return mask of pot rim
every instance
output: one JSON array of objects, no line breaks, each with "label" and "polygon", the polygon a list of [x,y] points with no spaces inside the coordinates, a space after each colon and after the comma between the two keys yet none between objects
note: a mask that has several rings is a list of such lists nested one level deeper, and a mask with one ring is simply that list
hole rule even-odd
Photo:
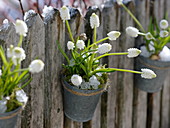
[{"label": "pot rim", "polygon": [[23,107],[24,106],[21,106],[16,109],[12,111],[8,112],[7,112],[0,114],[0,120],[3,120],[11,118],[15,116],[21,112]]}]

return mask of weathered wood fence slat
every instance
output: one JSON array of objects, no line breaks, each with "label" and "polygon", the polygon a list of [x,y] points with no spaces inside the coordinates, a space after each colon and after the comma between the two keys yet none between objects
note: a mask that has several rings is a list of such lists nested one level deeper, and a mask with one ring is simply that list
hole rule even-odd
[{"label": "weathered wood fence slat", "polygon": [[[62,90],[61,81],[60,83],[62,66],[65,61],[57,47],[56,40],[60,43],[62,47],[67,53],[66,44],[69,39],[68,36],[68,32],[60,18],[58,9],[55,9],[53,16],[50,16],[43,21],[38,14],[33,15],[26,20],[29,28],[28,34],[23,43],[23,47],[26,51],[27,58],[22,66],[27,67],[31,61],[36,58],[42,59],[45,63],[45,68],[43,73],[33,75],[33,80],[30,85],[25,88],[25,90],[29,97],[29,101],[21,115],[21,119],[18,124],[17,128],[147,128],[170,128],[170,79],[168,75],[165,81],[163,89],[160,92],[153,94],[153,106],[151,118],[153,120],[148,120],[148,114],[147,110],[149,94],[146,93],[135,88],[133,74],[127,73],[117,72],[110,74],[110,83],[107,91],[103,94],[95,112],[93,119],[90,121],[83,123],[73,121],[64,116],[63,105]],[[121,31],[121,37],[115,41],[108,41],[113,47],[111,52],[118,52],[126,51],[129,47],[139,46],[142,42],[142,38],[133,39],[127,36],[125,32],[126,27],[135,25],[131,18],[124,9],[119,6],[115,3],[108,1],[102,6],[102,9],[95,6],[88,9],[86,15],[83,17],[77,9],[71,7],[71,20],[69,21],[74,37],[76,37],[82,33],[86,33],[88,38],[90,38],[94,35],[90,27],[89,20],[90,15],[94,12],[99,15],[100,21],[100,26],[97,32],[97,39],[100,39],[106,36],[109,31],[116,30]],[[170,0],[135,0],[135,2],[130,2],[126,5],[138,18],[146,30],[151,16],[155,16],[159,22],[162,19],[166,12],[169,12],[169,20],[170,18]],[[110,56],[102,60],[105,63],[110,67],[133,69],[135,63],[134,59],[130,59],[125,56]],[[0,44],[8,48],[10,44],[16,45],[19,39],[18,35],[15,32],[14,24],[10,24],[9,29],[2,29],[0,32]]]}]

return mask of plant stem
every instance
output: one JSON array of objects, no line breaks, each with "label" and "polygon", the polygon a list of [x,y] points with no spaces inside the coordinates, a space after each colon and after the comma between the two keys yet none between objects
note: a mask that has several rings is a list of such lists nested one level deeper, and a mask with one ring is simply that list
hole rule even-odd
[{"label": "plant stem", "polygon": [[96,27],[94,27],[94,31],[93,38],[93,44],[95,44],[96,40]]},{"label": "plant stem", "polygon": [[140,28],[142,31],[143,32],[145,32],[144,28],[142,26],[138,20],[136,18],[127,7],[123,4],[121,4],[122,6],[128,13],[133,19]]},{"label": "plant stem", "polygon": [[69,35],[72,41],[73,43],[74,41],[74,39],[71,31],[70,26],[68,22],[68,20],[64,21],[66,22],[67,30],[68,28]]},{"label": "plant stem", "polygon": [[88,49],[99,43],[104,41],[110,38],[108,37],[106,37],[102,39],[88,46],[87,49]]},{"label": "plant stem", "polygon": [[99,72],[111,72],[118,71],[127,72],[139,74],[141,74],[143,73],[139,71],[135,71],[126,69],[124,69],[110,68],[104,68],[106,69],[101,69],[93,71],[91,74],[93,75]]},{"label": "plant stem", "polygon": [[23,35],[20,35],[19,44],[18,42],[18,47],[20,47],[22,45]]},{"label": "plant stem", "polygon": [[102,55],[96,58],[95,61],[100,59],[106,56],[117,55],[128,55],[128,53],[126,52],[122,53],[110,53]]}]

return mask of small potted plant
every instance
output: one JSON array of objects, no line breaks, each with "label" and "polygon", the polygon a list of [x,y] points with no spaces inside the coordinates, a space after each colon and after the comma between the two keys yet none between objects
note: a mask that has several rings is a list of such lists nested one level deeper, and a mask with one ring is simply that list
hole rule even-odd
[{"label": "small potted plant", "polygon": [[0,56],[2,63],[1,61],[0,72],[0,127],[3,128],[4,126],[7,128],[14,128],[16,124],[18,116],[18,115],[22,110],[26,104],[28,99],[27,95],[26,94],[23,89],[26,86],[30,83],[32,79],[30,74],[29,72],[33,73],[37,73],[43,70],[44,66],[44,63],[40,60],[36,60],[32,61],[28,68],[21,68],[21,63],[26,57],[25,51],[24,50],[21,46],[23,37],[27,35],[26,34],[28,30],[27,26],[25,22],[21,20],[16,20],[15,26],[16,32],[20,35],[20,39],[18,43],[18,46],[14,47],[12,44],[6,51],[1,45],[0,48]]},{"label": "small potted plant", "polygon": [[165,45],[170,42],[170,38],[169,34],[170,32],[170,28],[167,20],[163,19],[159,22],[159,25],[156,20],[157,19],[151,19],[150,22],[148,29],[148,32],[146,32],[140,23],[136,18],[130,11],[122,2],[122,0],[117,0],[117,3],[125,9],[130,15],[134,20],[141,30],[143,32],[140,32],[137,28],[133,27],[130,26],[126,28],[126,32],[129,36],[134,37],[138,37],[138,35],[144,36],[144,41],[145,41],[144,45],[141,45],[140,50],[142,51],[140,55],[136,59],[135,67],[136,69],[137,70],[141,68],[149,68],[154,71],[157,75],[158,76],[157,79],[148,80],[146,79],[142,79],[136,75],[135,76],[135,85],[140,89],[144,91],[152,93],[161,90],[161,89],[167,73],[166,70],[170,68],[170,49]]},{"label": "small potted plant", "polygon": [[108,43],[103,43],[104,41],[111,40],[115,40],[122,34],[118,31],[113,31],[109,32],[105,38],[96,41],[96,35],[97,29],[100,25],[99,18],[94,12],[90,18],[90,25],[94,33],[92,43],[89,38],[86,41],[86,45],[84,39],[86,39],[85,34],[80,34],[80,36],[74,39],[70,28],[68,20],[70,19],[69,9],[64,5],[60,10],[60,16],[64,23],[66,24],[70,38],[71,39],[67,43],[68,52],[69,56],[67,55],[61,47],[59,42],[57,42],[58,47],[61,52],[65,58],[68,64],[63,64],[62,81],[63,86],[64,90],[64,112],[66,116],[75,121],[81,122],[85,122],[92,119],[96,106],[102,93],[102,92],[106,90],[106,86],[108,79],[108,74],[111,72],[120,71],[133,73],[140,74],[142,78],[151,79],[157,76],[152,70],[148,69],[142,69],[142,71],[135,71],[126,69],[110,68],[106,68],[106,65],[101,63],[100,60],[104,57],[114,55],[127,55],[130,59],[139,55],[141,51],[136,48],[128,48],[127,52],[117,53],[108,53],[112,49],[112,45]]}]

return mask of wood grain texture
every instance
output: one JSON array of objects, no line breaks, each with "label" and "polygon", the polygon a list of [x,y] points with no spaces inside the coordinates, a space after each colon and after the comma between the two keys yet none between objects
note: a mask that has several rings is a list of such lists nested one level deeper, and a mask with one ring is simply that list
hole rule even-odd
[{"label": "wood grain texture", "polygon": [[[59,12],[56,8],[54,15],[50,18],[43,21],[37,14],[33,15],[27,22],[29,29],[28,35],[23,42],[23,47],[26,52],[27,58],[23,63],[23,67],[27,67],[33,59],[37,58],[42,59],[45,63],[45,70],[39,74],[33,74],[33,80],[30,85],[25,88],[25,90],[29,96],[29,100],[21,116],[21,118],[18,122],[17,128],[146,128],[148,115],[147,114],[147,102],[148,94],[136,88],[134,83],[133,74],[128,73],[116,72],[110,74],[110,83],[107,90],[103,95],[98,104],[92,120],[84,123],[76,122],[64,116],[64,110],[62,94],[61,75],[62,65],[65,61],[58,48],[57,49],[56,41],[58,41],[63,49],[68,53],[69,53],[66,46],[68,39],[69,41],[68,32],[65,25],[60,18]],[[71,20],[69,21],[74,38],[86,31],[88,38],[92,39],[93,35],[93,31],[90,27],[89,18],[94,11],[100,17],[100,26],[97,32],[97,40],[107,36],[108,32],[117,30],[121,32],[121,36],[115,41],[104,41],[111,44],[112,48],[111,52],[122,52],[127,51],[128,48],[141,45],[144,39],[140,38],[135,39],[126,35],[125,30],[127,26],[136,26],[136,25],[131,18],[122,7],[111,1],[107,1],[100,9],[96,6],[90,7],[84,17],[81,14],[76,8],[70,8],[71,14]],[[170,128],[170,85],[169,87],[170,79],[170,71],[168,71],[168,75],[164,82],[164,86],[161,92],[153,94],[153,112],[151,122],[151,128]],[[151,16],[156,16],[158,21],[162,19],[166,12],[169,12],[170,0],[135,0],[135,3],[131,2],[127,3],[126,5],[138,18],[146,30]],[[130,69],[134,69],[134,59],[130,59],[125,56],[109,56],[102,60],[102,62],[107,63],[109,67]],[[0,44],[7,48],[11,44],[17,45],[19,38],[20,37],[16,34],[14,25],[10,24],[9,28],[0,30]]]},{"label": "wood grain texture", "polygon": [[59,16],[59,11],[56,10],[55,15],[54,13],[54,18],[48,21],[47,22],[45,28],[46,36],[45,40],[46,46],[45,52],[46,50],[46,60],[45,60],[47,64],[45,70],[46,68],[46,73],[47,77],[45,80],[45,91],[46,91],[44,96],[45,100],[45,109],[46,109],[44,117],[46,118],[44,118],[45,124],[44,122],[45,127],[55,128],[56,127],[63,127],[63,107],[62,94],[61,77],[61,73],[63,61],[63,57],[57,47],[56,41],[58,41],[63,49],[64,47],[64,41],[65,33],[65,29],[61,20]]},{"label": "wood grain texture", "polygon": [[169,96],[170,92],[170,88],[169,84],[170,82],[169,75],[170,77],[170,72],[169,70],[166,78],[166,79],[164,83],[163,90],[161,92],[161,98],[160,96],[161,100],[161,104],[160,115],[160,128],[169,128],[170,124],[169,119],[170,121],[170,114],[169,116],[170,110],[170,101],[169,103],[170,99],[170,94]]},{"label": "wood grain texture", "polygon": [[[33,79],[29,86],[26,87],[26,91],[29,98],[28,104],[27,104],[24,112],[23,117],[21,124],[21,127],[26,128],[32,128],[43,127],[43,123],[44,101],[44,72],[42,72],[38,74],[33,74]],[[39,15],[36,15],[30,19],[28,24],[29,30],[26,40],[23,42],[23,46],[26,52],[27,58],[24,63],[24,67],[28,67],[31,61],[37,58],[41,59],[41,60],[45,61],[45,37],[44,39],[45,33],[44,24]]]}]

